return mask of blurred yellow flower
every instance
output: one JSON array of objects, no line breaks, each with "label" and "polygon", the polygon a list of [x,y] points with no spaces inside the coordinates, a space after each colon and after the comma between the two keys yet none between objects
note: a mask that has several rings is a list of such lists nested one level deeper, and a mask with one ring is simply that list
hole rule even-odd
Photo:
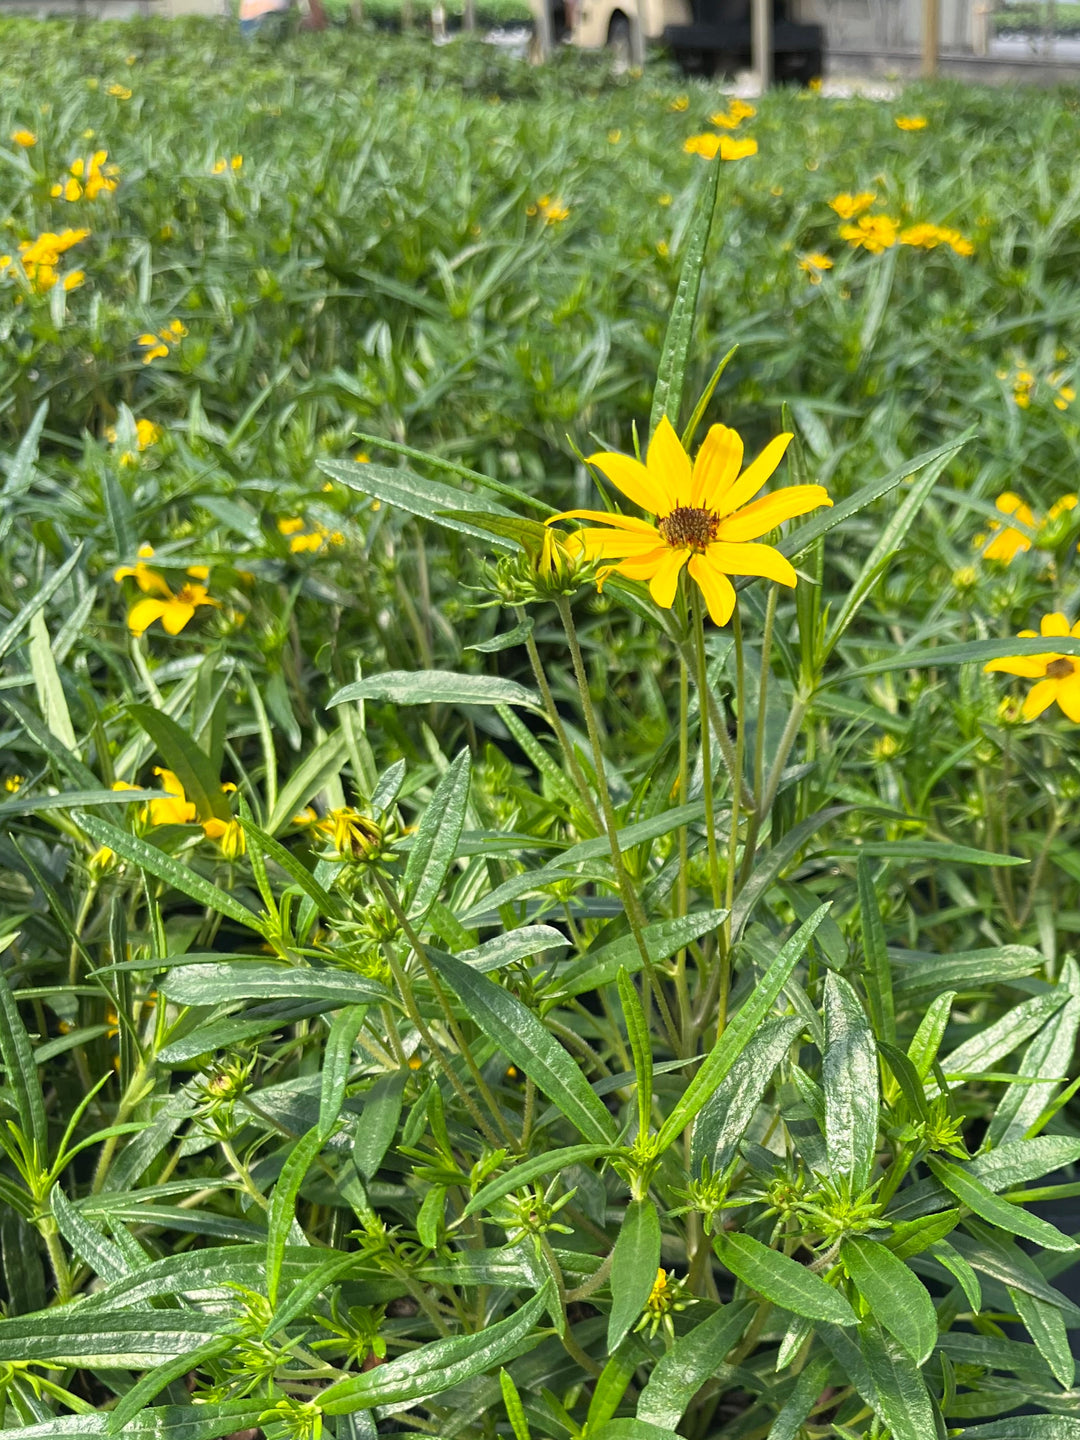
[{"label": "blurred yellow flower", "polygon": [[620,129],[611,129],[608,133],[607,138],[609,143],[614,145],[619,143],[622,137],[622,133]]},{"label": "blurred yellow flower", "polygon": [[928,122],[926,117],[919,115],[913,116],[899,116],[895,118],[895,123],[897,127],[903,131],[916,131],[926,128]]},{"label": "blurred yellow flower", "polygon": [[709,116],[710,123],[720,128],[727,129],[735,129],[744,119],[754,117],[757,113],[756,108],[738,98],[733,98],[730,103],[726,112],[722,111],[714,113]]},{"label": "blurred yellow flower", "polygon": [[188,824],[196,819],[196,805],[188,801],[182,784],[174,772],[157,766],[153,772],[161,779],[161,788],[167,792],[167,798],[150,800],[142,811],[142,816],[155,826],[171,824]]},{"label": "blurred yellow flower", "polygon": [[[33,241],[22,242],[19,246],[19,258],[22,274],[29,288],[36,293],[44,293],[52,289],[61,278],[57,269],[62,255],[89,236],[90,230],[67,228],[60,233],[44,231]],[[79,269],[63,279],[63,287],[68,290],[76,288],[85,280],[85,273]],[[3,257],[9,261],[3,268],[10,266],[10,257]]]},{"label": "blurred yellow flower", "polygon": [[552,197],[546,194],[539,197],[535,203],[527,208],[527,215],[539,215],[547,225],[553,225],[562,221],[571,213],[560,197]]},{"label": "blurred yellow flower", "polygon": [[1034,374],[1026,369],[1018,369],[1013,378],[1013,395],[1014,401],[1019,408],[1024,409],[1029,408],[1036,383]]},{"label": "blurred yellow flower", "polygon": [[63,279],[62,285],[64,290],[68,292],[80,287],[85,281],[86,277],[85,272],[81,270],[74,270],[66,274]]},{"label": "blurred yellow flower", "polygon": [[131,89],[118,83],[115,83],[107,87],[107,94],[115,98],[126,101],[131,98],[132,93]]},{"label": "blurred yellow flower", "polygon": [[142,360],[145,365],[158,358],[168,357],[171,348],[177,347],[188,334],[186,327],[178,320],[174,319],[163,329],[155,334],[148,332],[138,337],[135,343],[144,349]]},{"label": "blurred yellow flower", "polygon": [[872,205],[876,198],[875,192],[860,192],[856,194],[842,192],[829,201],[829,205],[842,220],[850,220],[860,215]]},{"label": "blurred yellow flower", "polygon": [[876,216],[863,216],[854,224],[847,224],[840,227],[839,234],[855,248],[863,248],[873,254],[879,254],[896,243],[900,223],[891,217],[884,215]]},{"label": "blurred yellow flower", "polygon": [[829,256],[821,252],[812,252],[803,256],[798,262],[799,268],[805,272],[812,284],[820,284],[824,272],[832,268],[834,263]]},{"label": "blurred yellow flower", "polygon": [[14,794],[18,791],[25,782],[26,777],[20,774],[9,774],[4,781],[4,788],[7,793]]},{"label": "blurred yellow flower", "polygon": [[11,139],[15,144],[23,148],[31,148],[37,144],[37,136],[31,131],[24,128],[20,128],[11,133]]},{"label": "blurred yellow flower", "polygon": [[71,163],[67,177],[53,185],[50,192],[53,198],[62,198],[70,203],[84,197],[91,202],[102,192],[111,193],[117,189],[119,171],[116,165],[106,163],[108,159],[108,151],[100,148],[87,161],[79,157]]},{"label": "blurred yellow flower", "polygon": [[202,828],[207,838],[217,841],[225,860],[234,861],[246,853],[246,837],[239,820],[234,818],[227,820],[214,817],[202,822]]},{"label": "blurred yellow flower", "polygon": [[113,580],[119,584],[126,578],[133,578],[141,591],[150,598],[137,601],[127,615],[130,632],[137,637],[142,635],[149,626],[159,619],[168,634],[175,635],[181,632],[201,606],[219,607],[220,602],[210,597],[205,586],[197,583],[184,583],[174,594],[165,578],[144,563],[144,559],[153,556],[152,547],[142,546],[139,552],[139,558],[134,566],[121,566],[114,571]]},{"label": "blurred yellow flower", "polygon": [[669,246],[666,240],[660,239],[656,244],[656,252],[660,258],[667,258],[669,255]]},{"label": "blurred yellow flower", "polygon": [[[1070,720],[1080,724],[1080,657],[1065,656],[1051,651],[1030,656],[1008,657],[989,662],[984,668],[985,673],[1001,672],[1037,681],[1025,699],[1022,713],[1026,720],[1036,719],[1055,702]],[[1059,611],[1042,617],[1039,634],[1047,638],[1071,637],[1080,638],[1080,620],[1070,628],[1067,617]],[[1034,630],[1019,631],[1019,638],[1037,638]]]},{"label": "blurred yellow flower", "polygon": [[242,154],[236,153],[231,156],[230,161],[230,168],[234,171],[239,171],[243,165],[243,158]]},{"label": "blurred yellow flower", "polygon": [[725,161],[731,161],[755,155],[758,150],[757,142],[749,137],[739,140],[723,135],[708,132],[689,137],[684,141],[683,148],[685,153],[698,155],[703,158],[712,159],[719,152],[721,159]]},{"label": "blurred yellow flower", "polygon": [[644,464],[628,455],[606,452],[587,457],[634,504],[656,517],[653,522],[614,512],[572,510],[552,517],[547,523],[563,519],[584,519],[606,527],[582,529],[564,543],[567,550],[575,549],[587,560],[614,560],[598,572],[598,588],[613,571],[631,580],[648,582],[653,601],[663,608],[672,608],[683,566],[701,591],[713,622],[723,626],[732,614],[736,596],[729,575],[762,576],[794,588],[797,574],[787,558],[769,544],[749,544],[791,518],[832,502],[821,485],[794,485],[753,500],[780,463],[792,436],[786,433],[772,440],[752,464],[742,470],[743,442],[736,432],[722,425],[711,426],[693,465],[668,419],[664,416],[651,439]]},{"label": "blurred yellow flower", "polygon": [[[984,558],[1009,565],[1017,554],[1031,549],[1032,541],[1026,534],[1012,527],[1003,528],[1000,522],[992,521],[989,527],[992,538],[983,551]],[[1002,492],[995,501],[995,508],[1004,515],[1013,517],[1021,524],[1032,530],[1038,528],[1034,514],[1024,501],[1013,492]],[[981,545],[985,544],[986,536],[977,536],[973,543]]]},{"label": "blurred yellow flower", "polygon": [[669,192],[663,192],[658,198],[657,202],[660,206],[665,208],[671,206],[673,198]]},{"label": "blurred yellow flower", "polygon": [[225,159],[218,158],[212,165],[212,174],[217,175],[224,173],[227,167]]},{"label": "blurred yellow flower", "polygon": [[300,517],[286,517],[278,520],[277,525],[280,534],[289,538],[289,551],[295,554],[308,552],[314,553],[321,549],[324,544],[339,545],[344,544],[344,535],[339,531],[330,531],[325,527],[316,523],[305,529],[307,523]]},{"label": "blurred yellow flower", "polygon": [[1066,383],[1063,372],[1058,371],[1051,374],[1048,378],[1048,384],[1057,392],[1053,401],[1054,406],[1059,410],[1065,410],[1076,397],[1076,389],[1070,384]]},{"label": "blurred yellow flower", "polygon": [[669,109],[675,112],[685,112],[689,106],[689,97],[684,94],[680,94],[670,102]]}]

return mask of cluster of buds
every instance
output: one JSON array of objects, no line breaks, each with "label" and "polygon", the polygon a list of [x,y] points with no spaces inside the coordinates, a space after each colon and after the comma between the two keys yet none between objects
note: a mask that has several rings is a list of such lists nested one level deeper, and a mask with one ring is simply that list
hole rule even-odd
[{"label": "cluster of buds", "polygon": [[194,1114],[195,1121],[218,1139],[227,1139],[236,1131],[233,1117],[234,1107],[250,1087],[249,1080],[257,1058],[253,1055],[246,1060],[235,1057],[228,1058],[210,1074],[200,1076],[196,1083],[200,1099]]},{"label": "cluster of buds", "polygon": [[515,606],[546,601],[560,595],[572,595],[585,578],[580,543],[575,537],[545,526],[542,532],[521,539],[522,550],[513,555],[501,558],[489,573],[489,586],[503,604]]}]

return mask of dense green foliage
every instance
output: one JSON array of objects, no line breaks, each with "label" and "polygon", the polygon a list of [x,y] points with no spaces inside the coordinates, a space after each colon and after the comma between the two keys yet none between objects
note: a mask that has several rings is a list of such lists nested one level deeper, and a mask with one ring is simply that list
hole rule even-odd
[{"label": "dense green foliage", "polygon": [[[776,92],[749,123],[758,154],[714,165],[682,149],[724,101],[658,71],[612,79],[601,60],[565,54],[543,72],[468,40],[445,48],[346,29],[273,47],[210,24],[74,28],[16,22],[0,29],[0,172],[10,261],[0,269],[0,1147],[0,1394],[11,1433],[210,1440],[259,1425],[267,1438],[438,1434],[472,1440],[851,1440],[1076,1440],[1080,1417],[1069,1338],[1080,1312],[1055,1284],[1076,1243],[1032,1204],[1073,1199],[1080,1135],[1069,1102],[1080,1007],[1076,728],[1055,706],[1026,721],[1018,703],[1030,689],[977,663],[1040,649],[1012,635],[1077,604],[1076,401],[1080,219],[1069,96],[921,89],[894,105]],[[797,590],[748,582],[731,627],[702,626],[692,583],[660,610],[641,584],[580,569],[536,524],[556,508],[620,501],[577,458],[692,419],[734,425],[752,455],[789,421],[796,434],[775,484],[824,483],[835,501],[772,537],[800,570]],[[863,190],[898,227],[945,226],[956,243],[849,246],[828,201]],[[1024,500],[1012,563],[984,555],[1004,490]],[[1063,707],[1080,637],[1053,640]]]}]

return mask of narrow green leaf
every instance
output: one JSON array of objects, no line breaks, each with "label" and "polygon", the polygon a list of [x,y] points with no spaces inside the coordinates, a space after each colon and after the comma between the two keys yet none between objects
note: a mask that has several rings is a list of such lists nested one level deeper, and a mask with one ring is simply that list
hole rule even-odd
[{"label": "narrow green leaf", "polygon": [[966,1428],[956,1434],[956,1440],[1080,1440],[1080,1421],[1067,1415],[1044,1415],[1031,1416],[1022,1415]]},{"label": "narrow green leaf", "polygon": [[[990,660],[1039,654],[1041,639],[1006,638],[1000,639],[975,640],[907,650],[899,649],[883,659],[842,673],[844,681],[904,669],[941,668],[948,671],[962,664],[975,662],[986,663]],[[1080,638],[1066,635],[1054,638],[1055,653],[1080,657]]]},{"label": "narrow green leaf", "polygon": [[726,1356],[742,1335],[754,1312],[753,1304],[743,1301],[724,1305],[688,1332],[678,1337],[673,1345],[658,1360],[638,1400],[637,1417],[641,1420],[674,1429],[700,1388],[718,1371]]},{"label": "narrow green leaf", "polygon": [[0,1321],[0,1361],[24,1363],[29,1359],[64,1366],[134,1369],[150,1369],[164,1357],[180,1355],[195,1349],[210,1337],[231,1328],[228,1318],[183,1311],[95,1311],[89,1323],[80,1306],[69,1306],[57,1311]]},{"label": "narrow green leaf", "polygon": [[486,1184],[471,1198],[461,1216],[465,1218],[490,1206],[505,1195],[530,1183],[541,1176],[604,1157],[612,1153],[612,1146],[607,1144],[592,1144],[567,1147],[552,1150],[522,1162]]},{"label": "narrow green leaf", "polygon": [[614,1352],[640,1316],[657,1279],[661,1249],[661,1234],[658,1214],[652,1200],[642,1199],[629,1202],[613,1251],[611,1274],[612,1305],[608,1320],[607,1349],[609,1354]]},{"label": "narrow green leaf", "polygon": [[917,1366],[905,1349],[881,1328],[872,1316],[859,1323],[859,1344],[878,1397],[876,1410],[889,1429],[894,1440],[928,1440],[936,1434],[933,1412],[925,1383]]},{"label": "narrow green leaf", "polygon": [[42,751],[53,761],[59,772],[68,776],[78,788],[96,791],[100,786],[99,779],[74,752],[60,742],[38,715],[20,701],[4,696],[2,703],[22,727],[38,749]]},{"label": "narrow green leaf", "polygon": [[906,1260],[930,1248],[950,1234],[958,1222],[960,1213],[958,1209],[950,1209],[938,1213],[896,1223],[891,1234],[883,1242],[900,1260]]},{"label": "narrow green leaf", "polygon": [[140,1415],[153,1399],[173,1381],[195,1371],[203,1364],[225,1354],[237,1345],[237,1336],[233,1334],[218,1335],[187,1352],[149,1370],[121,1397],[109,1416],[106,1431],[108,1435],[122,1434],[127,1423]]},{"label": "narrow green leaf", "polygon": [[795,1387],[778,1414],[766,1440],[798,1440],[802,1425],[823,1393],[829,1370],[829,1357],[818,1354],[813,1356],[798,1378]]},{"label": "narrow green leaf", "polygon": [[47,727],[60,743],[73,753],[77,753],[78,745],[44,616],[39,609],[30,621],[30,660],[39,707]]},{"label": "narrow green leaf", "polygon": [[901,838],[893,841],[867,841],[854,845],[836,844],[828,847],[829,854],[854,857],[862,855],[894,861],[905,860],[992,866],[1024,866],[1030,862],[1024,857],[982,850],[968,846],[945,842]]},{"label": "narrow green leaf", "polygon": [[197,819],[201,822],[214,817],[227,821],[232,817],[227,795],[222,790],[220,774],[216,773],[208,756],[191,735],[168,714],[148,704],[128,702],[128,711],[152,741],[165,762],[165,766],[176,774],[187,797],[196,807]]},{"label": "narrow green leaf", "polygon": [[36,614],[43,609],[64,584],[81,559],[84,545],[80,544],[64,562],[33,595],[0,633],[0,659],[4,656],[31,622]]},{"label": "narrow green leaf", "polygon": [[1077,1248],[1076,1243],[1052,1224],[997,1196],[983,1184],[958,1166],[930,1154],[925,1161],[936,1178],[974,1213],[989,1223],[1009,1232],[1023,1237],[1044,1248],[1056,1251],[1071,1251]]},{"label": "narrow green leaf", "polygon": [[[721,377],[739,348],[736,343],[719,362],[700,397],[680,438],[683,448],[689,453],[699,425],[704,416]],[[784,428],[788,428],[786,421],[782,421]]]},{"label": "narrow green leaf", "polygon": [[347,752],[347,744],[344,735],[338,732],[321,740],[304,758],[283,785],[265,827],[268,833],[275,835],[292,823],[293,818],[339,774]]},{"label": "narrow green leaf", "polygon": [[96,841],[204,905],[213,912],[219,913],[260,934],[265,932],[264,920],[233,897],[149,842],[96,817],[79,812],[78,825]]},{"label": "narrow green leaf", "polygon": [[[1059,1081],[1053,1077],[1070,1077],[1077,1036],[1080,1031],[1080,996],[1073,992],[1063,1008],[1050,1018],[1026,1048],[1017,1070],[1018,1075],[1024,1077],[1052,1077],[1030,1085],[1014,1085],[1003,1097],[991,1121],[987,1134],[988,1144],[995,1145],[1022,1138],[1030,1126],[1036,1121],[1059,1087]],[[1075,970],[1075,961],[1069,960],[1065,964]]]},{"label": "narrow green leaf", "polygon": [[336,692],[327,703],[328,707],[360,699],[378,700],[404,705],[435,703],[490,706],[499,705],[516,705],[542,712],[540,696],[514,681],[483,675],[459,674],[446,671],[392,671],[349,684]]},{"label": "narrow green leaf", "polygon": [[801,1018],[777,1018],[764,1024],[751,1039],[724,1079],[708,1099],[696,1119],[692,1133],[690,1166],[693,1175],[700,1175],[703,1161],[707,1161],[714,1175],[722,1172],[732,1159],[743,1136],[753,1117],[777,1066],[788,1052],[796,1037],[805,1028]]},{"label": "narrow green leaf", "polygon": [[648,1356],[648,1352],[636,1337],[632,1337],[610,1355],[600,1375],[597,1379],[590,1399],[585,1423],[588,1432],[592,1434],[612,1418],[622,1401],[637,1368]]},{"label": "narrow green leaf", "polygon": [[[626,936],[598,947],[568,964],[560,971],[560,987],[563,992],[572,996],[600,988],[615,979],[620,969],[626,969],[628,974],[634,974],[644,968],[640,950],[633,936]],[[709,910],[651,923],[644,928],[643,934],[650,957],[656,963],[668,958],[687,945],[717,930],[728,914],[723,910]]]},{"label": "narrow green leaf", "polygon": [[638,1111],[638,1132],[643,1137],[649,1133],[653,1088],[653,1077],[651,1039],[641,1002],[625,968],[620,968],[617,978],[620,1000],[635,1069]]},{"label": "narrow green leaf", "polygon": [[367,1014],[367,1005],[354,1005],[340,1012],[334,1019],[324,1049],[321,1082],[318,1130],[325,1143],[330,1136],[340,1115],[352,1060],[352,1051]]},{"label": "narrow green leaf", "polygon": [[500,1386],[507,1414],[516,1440],[531,1440],[531,1432],[519,1392],[508,1370],[502,1368],[499,1375]]},{"label": "narrow green leaf", "polygon": [[404,1090],[409,1075],[404,1069],[380,1077],[367,1093],[361,1117],[354,1136],[352,1154],[353,1163],[360,1177],[366,1184],[374,1178],[396,1133],[402,1109]]},{"label": "narrow green leaf", "polygon": [[267,859],[278,865],[313,902],[320,914],[331,919],[340,918],[342,914],[342,905],[325,888],[299,858],[264,830],[259,827],[246,815],[241,815],[238,820],[250,841]]},{"label": "narrow green leaf", "polygon": [[470,536],[483,542],[484,546],[502,551],[512,551],[517,548],[511,540],[492,535],[473,522],[453,517],[453,513],[468,509],[480,516],[499,515],[513,519],[512,512],[481,495],[431,479],[423,478],[407,468],[394,468],[376,463],[357,464],[339,460],[318,460],[319,467],[333,479],[354,490],[446,529]]},{"label": "narrow green leaf", "polygon": [[1063,1315],[1059,1309],[1021,1290],[1010,1288],[1008,1293],[1020,1319],[1057,1380],[1065,1390],[1071,1390],[1075,1380],[1075,1364]]},{"label": "narrow green leaf", "polygon": [[1030,1038],[1069,998],[1068,989],[1060,986],[1054,991],[1035,996],[1010,1009],[997,1021],[987,1026],[942,1059],[941,1066],[946,1076],[988,1070]]},{"label": "narrow green leaf", "polygon": [[171,969],[162,982],[161,989],[172,1000],[182,1005],[201,1006],[247,1001],[321,999],[334,1006],[352,1006],[364,1001],[385,1001],[388,997],[385,987],[378,981],[345,970],[320,970],[244,961],[239,963],[185,965]]},{"label": "narrow green leaf", "polygon": [[727,1075],[779,996],[830,907],[826,905],[819,908],[784,945],[740,1009],[730,1022],[660,1128],[657,1138],[659,1154],[673,1143],[697,1115],[711,1095]]},{"label": "narrow green leaf", "polygon": [[861,930],[867,979],[867,989],[871,1004],[871,1012],[878,1038],[895,1044],[896,1034],[891,971],[882,919],[868,859],[865,853],[859,853],[857,875]]},{"label": "narrow green leaf", "polygon": [[764,1296],[778,1306],[809,1319],[844,1326],[856,1325],[856,1316],[844,1296],[798,1262],[743,1233],[720,1233],[714,1240],[714,1248],[723,1265],[750,1289]]},{"label": "narrow green leaf", "polygon": [[850,1183],[853,1196],[867,1188],[876,1150],[878,1126],[878,1069],[874,1039],[859,999],[848,982],[831,970],[826,979],[824,996],[825,1048],[822,1071],[825,1100],[825,1131],[830,1173],[834,1180],[843,1177]]},{"label": "narrow green leaf", "polygon": [[4,461],[5,481],[0,490],[0,496],[7,504],[29,490],[33,482],[41,437],[49,406],[48,399],[40,403],[24,433],[13,457]]},{"label": "narrow green leaf", "polygon": [[28,1145],[33,1146],[39,1167],[44,1168],[48,1162],[48,1131],[41,1087],[28,1034],[19,1013],[15,997],[11,990],[5,972],[0,968],[0,1054],[6,1074],[7,1087],[13,1095],[20,1129]]},{"label": "narrow green leaf", "polygon": [[937,1317],[932,1300],[925,1288],[907,1265],[881,1243],[864,1237],[847,1237],[841,1247],[841,1259],[848,1273],[876,1318],[904,1347],[919,1365],[923,1364],[932,1351],[938,1335]]},{"label": "narrow green leaf", "polygon": [[458,842],[463,828],[470,787],[471,769],[469,750],[463,748],[440,779],[423,814],[409,854],[404,877],[405,908],[414,924],[421,924],[437,897],[456,854]]},{"label": "narrow green leaf", "polygon": [[81,1260],[90,1267],[99,1279],[108,1282],[126,1278],[131,1269],[118,1246],[103,1235],[70,1201],[58,1182],[53,1186],[49,1196],[50,1209],[61,1234]]},{"label": "narrow green leaf", "polygon": [[957,992],[950,990],[938,995],[927,1009],[908,1048],[908,1054],[920,1080],[925,1081],[929,1075],[948,1024],[952,1005]]},{"label": "narrow green leaf", "polygon": [[518,1069],[528,1076],[588,1142],[612,1144],[615,1139],[615,1126],[611,1114],[590,1087],[578,1064],[521,1001],[491,980],[449,954],[429,946],[427,953],[431,962],[456,993],[466,1013],[505,1054]]},{"label": "narrow green leaf", "polygon": [[549,1302],[546,1286],[515,1313],[477,1333],[434,1341],[366,1373],[337,1382],[320,1394],[320,1406],[325,1414],[334,1415],[407,1401],[418,1401],[444,1392],[499,1365],[517,1353]]},{"label": "narrow green leaf", "polygon": [[307,1172],[323,1147],[325,1140],[320,1127],[315,1127],[304,1135],[291,1150],[285,1162],[271,1196],[267,1218],[266,1291],[271,1307],[276,1304],[285,1250],[295,1219],[295,1206],[296,1198]]}]

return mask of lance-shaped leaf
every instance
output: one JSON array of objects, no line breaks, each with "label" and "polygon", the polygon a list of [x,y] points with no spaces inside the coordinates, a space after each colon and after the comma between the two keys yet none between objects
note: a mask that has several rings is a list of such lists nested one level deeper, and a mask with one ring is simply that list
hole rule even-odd
[{"label": "lance-shaped leaf", "polygon": [[455,856],[465,817],[471,776],[469,751],[463,748],[440,779],[423,814],[408,859],[404,876],[405,906],[414,923],[421,923],[436,899]]},{"label": "lance-shaped leaf", "polygon": [[831,970],[825,983],[824,1008],[826,1044],[822,1069],[825,1104],[825,1131],[830,1173],[834,1179],[846,1178],[854,1195],[862,1192],[868,1184],[877,1142],[878,1120],[878,1069],[873,1036],[863,1008],[850,984]]},{"label": "lance-shaped leaf", "polygon": [[716,1253],[725,1267],[748,1287],[782,1308],[809,1319],[844,1326],[855,1326],[856,1318],[851,1306],[842,1294],[795,1260],[744,1234],[720,1234],[713,1243]]},{"label": "lance-shaped leaf", "polygon": [[750,1302],[733,1302],[721,1307],[687,1333],[678,1337],[672,1347],[658,1360],[638,1401],[637,1417],[653,1424],[674,1428],[703,1384],[717,1373],[725,1357],[743,1333],[754,1311]]},{"label": "lance-shaped leaf", "polygon": [[700,1175],[703,1160],[708,1163],[713,1174],[721,1172],[734,1156],[740,1141],[752,1119],[775,1070],[804,1026],[802,1019],[785,1017],[766,1022],[748,1044],[726,1077],[709,1098],[698,1116],[693,1128],[691,1147],[691,1171]]},{"label": "lance-shaped leaf", "polygon": [[433,671],[392,671],[348,684],[334,694],[327,703],[328,707],[360,699],[387,701],[399,705],[438,703],[487,706],[512,705],[543,711],[540,695],[513,681],[492,676]]},{"label": "lance-shaped leaf", "polygon": [[586,1140],[599,1144],[613,1144],[616,1133],[613,1117],[589,1085],[577,1063],[522,1002],[499,985],[457,958],[430,946],[426,951],[432,964],[456,993],[466,1013],[524,1074],[528,1076]]},{"label": "lance-shaped leaf", "polygon": [[628,1206],[613,1250],[611,1276],[612,1306],[608,1321],[607,1346],[609,1354],[615,1351],[641,1314],[657,1280],[661,1248],[661,1234],[658,1214],[651,1199],[631,1200]]},{"label": "lance-shaped leaf", "polygon": [[874,1407],[895,1440],[932,1440],[936,1433],[933,1411],[925,1383],[918,1367],[907,1351],[870,1316],[860,1323],[859,1344],[878,1398]]},{"label": "lance-shaped leaf", "polygon": [[930,1154],[926,1162],[936,1178],[975,1214],[995,1226],[1031,1241],[1044,1248],[1056,1251],[1071,1251],[1077,1248],[1075,1241],[1049,1222],[996,1195],[972,1175],[955,1165]]},{"label": "lance-shaped leaf", "polygon": [[879,1322],[898,1340],[919,1364],[923,1364],[932,1351],[938,1332],[936,1312],[928,1292],[909,1267],[881,1243],[862,1237],[848,1237],[841,1246],[841,1258],[848,1273]]},{"label": "lance-shaped leaf", "polygon": [[444,1392],[493,1368],[517,1353],[548,1303],[547,1285],[515,1313],[478,1333],[434,1341],[361,1375],[339,1381],[320,1394],[320,1407],[325,1414],[334,1415],[407,1401],[418,1401]]},{"label": "lance-shaped leaf", "polygon": [[149,704],[129,703],[128,711],[154,743],[167,768],[175,773],[187,797],[195,806],[199,822],[215,817],[228,821],[231,817],[229,801],[222,789],[220,776],[215,770],[208,756],[191,735],[169,715]]}]

